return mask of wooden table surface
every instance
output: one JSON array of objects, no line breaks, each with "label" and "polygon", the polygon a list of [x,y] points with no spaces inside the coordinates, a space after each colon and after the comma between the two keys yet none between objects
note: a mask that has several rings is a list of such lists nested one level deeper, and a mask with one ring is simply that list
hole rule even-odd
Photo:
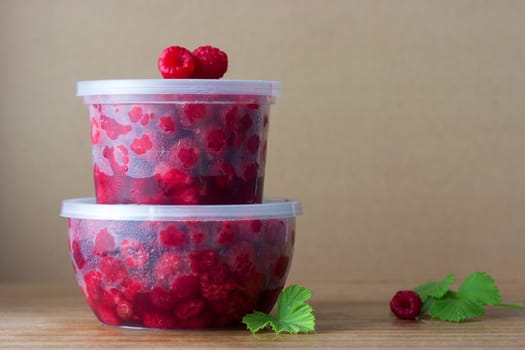
[{"label": "wooden table surface", "polygon": [[[368,349],[380,348],[397,349],[417,348],[430,349],[525,349],[525,310],[488,308],[484,319],[459,324],[447,323],[434,320],[412,321],[398,321],[389,313],[388,301],[395,291],[407,286],[390,282],[361,282],[343,284],[322,283],[305,285],[315,292],[311,301],[317,320],[317,330],[316,334],[284,335],[275,336],[269,332],[253,335],[245,329],[192,331],[134,330],[101,325],[91,313],[76,286],[68,285],[17,285],[0,283],[0,348],[32,349],[133,348],[273,348],[337,348]],[[525,302],[525,281],[508,281],[504,283],[498,282],[505,300]]]}]

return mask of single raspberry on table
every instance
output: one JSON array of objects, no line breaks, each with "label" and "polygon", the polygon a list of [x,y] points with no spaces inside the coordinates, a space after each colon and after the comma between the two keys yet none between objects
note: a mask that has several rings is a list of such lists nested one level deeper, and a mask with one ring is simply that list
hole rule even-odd
[{"label": "single raspberry on table", "polygon": [[161,53],[158,59],[158,68],[163,78],[171,79],[176,78],[184,79],[185,78],[191,78],[194,72],[195,66],[195,59],[191,52],[184,48],[179,46],[172,46],[164,49]]},{"label": "single raspberry on table", "polygon": [[398,291],[394,296],[390,302],[390,306],[391,310],[399,319],[410,320],[414,319],[418,317],[420,313],[422,305],[422,302],[419,296],[416,292],[409,290],[402,291]]},{"label": "single raspberry on table", "polygon": [[217,48],[207,45],[209,46],[202,46],[197,48],[192,52],[195,62],[195,69],[192,78],[219,79],[224,75],[228,67],[228,58],[226,53]]}]

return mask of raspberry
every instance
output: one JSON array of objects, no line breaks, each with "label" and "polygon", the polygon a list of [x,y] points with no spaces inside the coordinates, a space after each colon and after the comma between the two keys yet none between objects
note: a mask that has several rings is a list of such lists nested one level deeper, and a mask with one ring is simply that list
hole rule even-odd
[{"label": "raspberry", "polygon": [[158,68],[163,78],[168,79],[178,78],[183,79],[192,77],[195,67],[195,60],[191,52],[184,48],[179,46],[172,46],[164,49],[161,53],[158,59]]},{"label": "raspberry", "polygon": [[159,282],[168,281],[178,273],[181,268],[182,263],[180,257],[172,253],[168,252],[162,255],[158,260],[154,267],[154,271],[153,271],[155,279]]},{"label": "raspberry", "polygon": [[153,148],[153,144],[150,138],[146,133],[142,137],[134,139],[130,147],[136,154],[140,155],[145,153]]},{"label": "raspberry", "polygon": [[172,290],[174,295],[180,300],[184,300],[189,298],[194,297],[199,295],[200,287],[200,281],[198,275],[191,274],[189,275],[181,275],[177,277],[174,281],[172,285]]},{"label": "raspberry", "polygon": [[251,245],[245,242],[242,242],[230,248],[227,254],[227,262],[231,269],[237,276],[244,277],[251,275],[255,270],[256,267],[254,262],[256,254],[255,250]]},{"label": "raspberry", "polygon": [[115,247],[115,241],[113,237],[108,231],[107,229],[103,229],[96,235],[93,251],[95,255],[103,256],[112,251]]},{"label": "raspberry", "polygon": [[227,266],[221,263],[217,265],[212,269],[206,273],[202,274],[200,282],[201,288],[201,295],[208,300],[213,301],[220,300],[228,298],[228,295],[235,289],[236,285],[231,278],[231,274]]},{"label": "raspberry", "polygon": [[218,79],[224,75],[228,67],[228,57],[224,52],[217,48],[210,46],[202,46],[197,48],[192,52],[195,62],[195,70],[193,74],[193,78]]},{"label": "raspberry", "polygon": [[190,254],[190,259],[191,267],[192,271],[199,273],[206,272],[213,267],[218,263],[218,255],[216,251],[210,249],[210,250],[197,251]]},{"label": "raspberry", "polygon": [[128,114],[129,120],[133,122],[137,122],[142,118],[143,118],[142,108],[137,106],[134,107],[129,110]]},{"label": "raspberry", "polygon": [[116,312],[119,317],[124,320],[132,319],[133,315],[133,307],[132,303],[124,299],[118,302],[116,306]]},{"label": "raspberry", "polygon": [[130,267],[136,268],[140,268],[144,267],[147,263],[149,259],[149,253],[144,248],[141,243],[134,239],[126,239],[121,242],[120,247],[120,252],[126,264]]},{"label": "raspberry", "polygon": [[175,327],[175,319],[170,315],[159,312],[151,311],[144,314],[143,321],[144,326],[151,328],[168,329]]},{"label": "raspberry", "polygon": [[111,325],[119,325],[120,323],[118,317],[114,311],[99,305],[95,312],[101,322]]},{"label": "raspberry", "polygon": [[234,228],[232,223],[228,221],[227,221],[220,223],[220,229],[218,233],[216,238],[216,242],[220,245],[230,245],[234,239],[235,235]]},{"label": "raspberry", "polygon": [[227,144],[226,137],[226,135],[223,129],[219,128],[217,128],[210,130],[206,135],[206,145],[208,150],[214,152],[218,153],[224,150]]},{"label": "raspberry", "polygon": [[177,305],[175,309],[175,313],[178,318],[182,320],[187,320],[192,318],[200,314],[205,308],[205,304],[203,300],[199,299],[191,299]]},{"label": "raspberry", "polygon": [[166,229],[159,232],[160,242],[165,246],[182,247],[186,242],[186,235],[180,230],[176,227],[170,224]]},{"label": "raspberry", "polygon": [[71,245],[73,258],[78,269],[82,269],[85,265],[85,259],[82,254],[80,245],[76,240],[74,241],[73,241]]},{"label": "raspberry", "polygon": [[196,104],[190,103],[183,106],[183,113],[181,117],[181,123],[183,126],[190,127],[194,126],[194,125],[197,120],[201,120],[205,118],[207,114],[207,108],[205,104]]},{"label": "raspberry", "polygon": [[164,131],[167,132],[176,132],[176,127],[175,123],[173,119],[170,115],[168,115],[160,117],[159,124],[159,128]]},{"label": "raspberry", "polygon": [[281,255],[278,260],[273,271],[274,276],[280,279],[284,277],[288,269],[289,261],[289,257],[284,255]]},{"label": "raspberry", "polygon": [[150,294],[150,300],[152,304],[160,309],[171,309],[176,303],[176,299],[175,295],[163,287],[161,286],[156,286]]},{"label": "raspberry", "polygon": [[421,300],[419,296],[416,292],[408,290],[403,291],[398,291],[394,296],[390,302],[390,306],[391,310],[399,319],[410,320],[417,318],[419,315],[421,310],[422,304]]},{"label": "raspberry", "polygon": [[93,145],[98,144],[100,140],[100,134],[99,125],[98,121],[94,118],[92,118],[90,125],[90,131],[91,141]]},{"label": "raspberry", "polygon": [[119,123],[115,120],[111,118],[101,114],[100,121],[101,121],[100,125],[101,129],[105,130],[107,135],[110,139],[115,140],[121,135],[126,134],[132,130],[132,127],[129,125],[124,125]]},{"label": "raspberry", "polygon": [[155,169],[155,177],[159,184],[160,189],[166,194],[170,194],[184,188],[186,188],[193,184],[193,179],[190,174],[177,169],[169,169],[169,165],[159,164]]},{"label": "raspberry", "polygon": [[102,278],[100,272],[94,270],[90,270],[84,277],[84,280],[87,294],[92,301],[98,301],[101,297],[103,291],[101,286]]},{"label": "raspberry", "polygon": [[134,300],[138,294],[142,292],[144,288],[144,287],[140,282],[127,278],[122,284],[123,291],[123,295],[126,299],[130,300]]},{"label": "raspberry", "polygon": [[100,260],[99,265],[100,269],[105,280],[111,283],[120,283],[127,278],[127,272],[126,267],[123,261],[114,258],[110,256],[106,255]]}]

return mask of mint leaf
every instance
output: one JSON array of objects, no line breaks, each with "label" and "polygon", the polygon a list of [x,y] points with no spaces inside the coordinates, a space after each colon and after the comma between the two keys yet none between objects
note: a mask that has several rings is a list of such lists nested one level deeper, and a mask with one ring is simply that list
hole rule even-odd
[{"label": "mint leaf", "polygon": [[311,291],[303,287],[297,285],[293,285],[284,289],[279,296],[278,300],[277,317],[272,316],[258,311],[252,313],[244,316],[242,322],[246,324],[247,328],[254,333],[267,327],[271,327],[275,333],[287,332],[294,334],[301,332],[309,333],[315,331],[315,319],[312,308],[306,302],[312,295]]},{"label": "mint leaf", "polygon": [[258,311],[254,311],[253,313],[245,315],[241,321],[246,324],[248,329],[253,333],[254,333],[269,326],[276,321],[272,316],[262,312]]},{"label": "mint leaf", "polygon": [[493,278],[487,274],[482,272],[474,272],[467,277],[459,288],[458,295],[461,298],[465,298],[477,302],[482,305],[495,305],[502,303],[499,291],[494,282]]},{"label": "mint leaf", "polygon": [[413,289],[420,297],[424,304],[428,298],[440,299],[447,293],[449,285],[454,283],[455,278],[454,274],[448,274],[444,279],[439,282],[435,282],[431,281],[423,284]]},{"label": "mint leaf", "polygon": [[443,321],[456,322],[461,322],[467,319],[477,317],[481,317],[484,313],[484,308],[479,303],[468,298],[462,297],[450,290],[442,299],[434,300],[429,309],[429,313],[431,317],[439,319]]}]

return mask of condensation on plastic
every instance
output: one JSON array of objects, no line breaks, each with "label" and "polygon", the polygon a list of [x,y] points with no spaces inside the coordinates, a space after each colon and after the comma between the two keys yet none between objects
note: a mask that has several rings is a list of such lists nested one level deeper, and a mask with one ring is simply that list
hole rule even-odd
[{"label": "condensation on plastic", "polygon": [[128,80],[105,80],[81,81],[77,83],[77,96],[82,96],[85,104],[126,103],[185,103],[189,102],[196,103],[249,103],[270,104],[275,102],[275,97],[280,95],[281,86],[279,81],[248,80],[188,79],[132,79]]},{"label": "condensation on plastic", "polygon": [[158,221],[182,221],[193,220],[206,221],[267,219],[278,218],[289,218],[302,215],[302,207],[301,202],[282,198],[268,198],[261,204],[225,205],[147,205],[125,204],[97,204],[94,198],[65,199],[62,204],[61,216],[71,218],[103,220],[147,221],[151,220]]}]

